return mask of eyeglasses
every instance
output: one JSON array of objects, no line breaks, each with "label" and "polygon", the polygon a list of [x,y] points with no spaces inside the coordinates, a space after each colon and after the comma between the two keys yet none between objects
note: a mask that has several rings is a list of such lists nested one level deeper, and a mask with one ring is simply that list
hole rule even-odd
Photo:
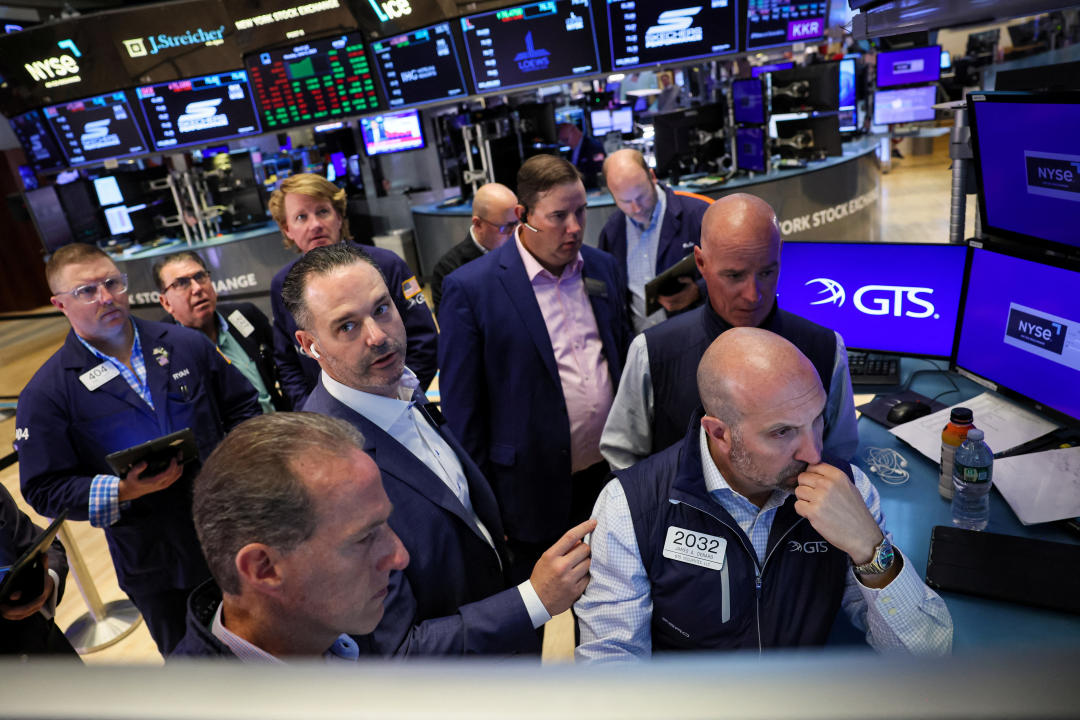
[{"label": "eyeglasses", "polygon": [[491,226],[501,235],[506,235],[512,232],[518,224],[517,220],[509,223],[501,224],[497,224],[479,216],[475,216],[481,221]]},{"label": "eyeglasses", "polygon": [[207,270],[201,270],[191,275],[178,277],[171,283],[165,287],[164,291],[167,292],[172,289],[187,290],[190,286],[192,280],[200,285],[206,285],[210,279],[210,272]]},{"label": "eyeglasses", "polygon": [[109,277],[97,282],[79,286],[69,291],[58,292],[57,294],[71,294],[75,299],[88,304],[96,302],[100,288],[104,288],[108,293],[114,296],[126,293],[128,286],[128,277],[125,272],[118,275]]}]

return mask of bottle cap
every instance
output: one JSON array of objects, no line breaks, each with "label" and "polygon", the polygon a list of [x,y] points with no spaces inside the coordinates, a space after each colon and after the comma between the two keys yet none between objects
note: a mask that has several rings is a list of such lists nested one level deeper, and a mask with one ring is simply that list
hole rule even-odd
[{"label": "bottle cap", "polygon": [[964,424],[973,422],[973,413],[969,408],[963,407],[955,407],[951,410],[950,417],[951,422]]},{"label": "bottle cap", "polygon": [[967,439],[976,442],[984,440],[984,430],[973,428],[967,432]]}]

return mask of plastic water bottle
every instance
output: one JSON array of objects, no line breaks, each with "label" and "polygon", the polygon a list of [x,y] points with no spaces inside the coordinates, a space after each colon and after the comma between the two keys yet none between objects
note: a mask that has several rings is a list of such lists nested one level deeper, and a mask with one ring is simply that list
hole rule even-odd
[{"label": "plastic water bottle", "polygon": [[957,527],[973,530],[982,530],[986,528],[989,516],[989,495],[992,485],[993,453],[983,440],[984,431],[972,427],[967,433],[967,437],[955,453],[953,477],[954,494],[952,501],[952,523]]}]

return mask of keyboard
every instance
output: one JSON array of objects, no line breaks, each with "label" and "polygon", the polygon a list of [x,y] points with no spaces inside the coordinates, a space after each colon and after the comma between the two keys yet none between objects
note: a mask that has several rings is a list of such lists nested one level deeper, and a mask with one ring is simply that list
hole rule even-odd
[{"label": "keyboard", "polygon": [[899,363],[899,358],[892,356],[853,351],[848,352],[849,369],[853,385],[896,385],[900,384]]}]

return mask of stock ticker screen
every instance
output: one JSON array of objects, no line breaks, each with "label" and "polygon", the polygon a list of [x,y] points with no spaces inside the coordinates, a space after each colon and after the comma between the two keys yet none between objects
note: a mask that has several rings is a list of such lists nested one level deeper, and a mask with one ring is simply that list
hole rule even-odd
[{"label": "stock ticker screen", "polygon": [[236,71],[136,88],[135,93],[150,132],[155,149],[159,150],[246,135],[255,135],[261,132],[245,70]]},{"label": "stock ticker screen", "polygon": [[450,23],[448,22],[412,31],[406,34],[371,42],[371,50],[376,62],[389,108],[395,108],[464,96],[468,94]]},{"label": "stock ticker screen", "polygon": [[670,3],[659,0],[607,0],[607,13],[611,42],[612,65],[615,70],[683,60],[737,51],[737,15],[736,0],[710,0],[704,3],[672,8]]},{"label": "stock ticker screen", "polygon": [[51,126],[69,165],[79,165],[109,158],[148,152],[147,147],[134,116],[128,97],[123,90],[44,108],[44,114]]},{"label": "stock ticker screen", "polygon": [[374,75],[369,63],[363,40],[359,32],[311,41],[298,45],[249,55],[244,59],[264,132],[378,110],[379,104]]},{"label": "stock ticker screen", "polygon": [[460,20],[476,91],[481,93],[498,89],[548,82],[599,72],[600,66],[589,0],[548,0],[465,17]]},{"label": "stock ticker screen", "polygon": [[30,163],[38,170],[49,170],[64,166],[64,158],[41,112],[37,110],[32,110],[28,112],[11,119],[11,125],[16,136],[23,148]]},{"label": "stock ticker screen", "polygon": [[828,1],[804,2],[797,0],[743,0],[747,3],[744,50],[751,50],[797,42],[815,40],[824,37],[828,7]]}]

